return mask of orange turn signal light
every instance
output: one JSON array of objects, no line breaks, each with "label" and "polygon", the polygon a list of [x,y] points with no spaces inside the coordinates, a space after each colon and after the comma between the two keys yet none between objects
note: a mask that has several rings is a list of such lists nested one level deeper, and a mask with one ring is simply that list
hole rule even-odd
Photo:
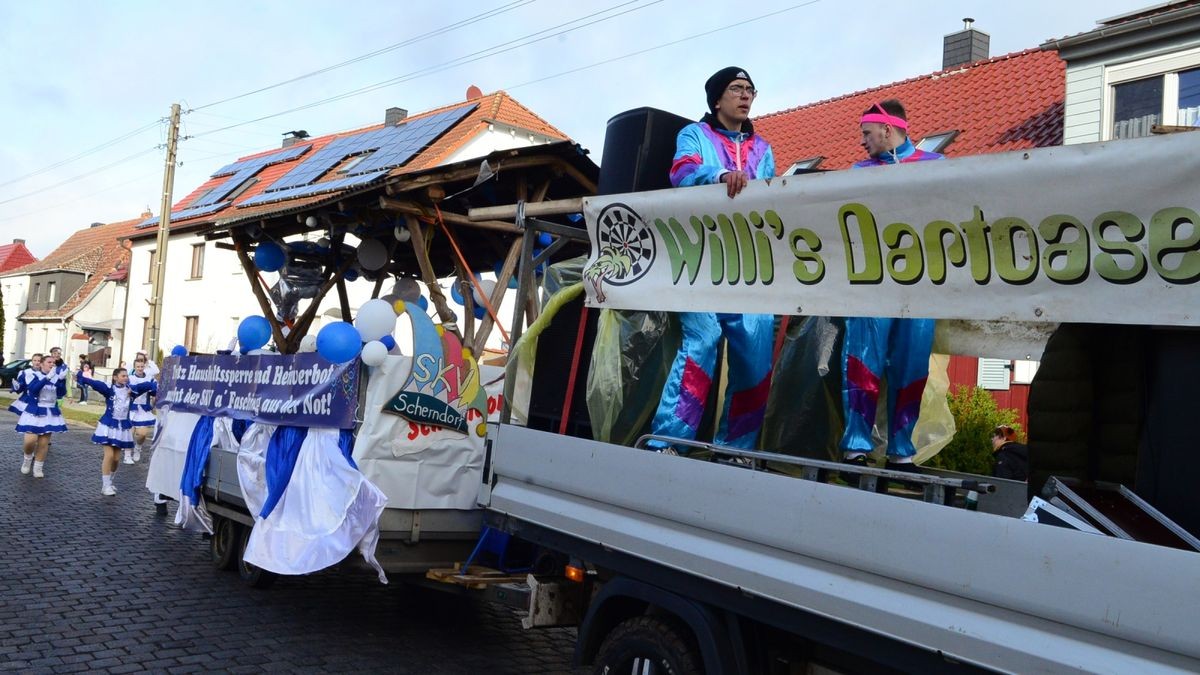
[{"label": "orange turn signal light", "polygon": [[565,565],[565,575],[568,580],[578,583],[583,583],[585,576],[585,569],[571,565]]}]

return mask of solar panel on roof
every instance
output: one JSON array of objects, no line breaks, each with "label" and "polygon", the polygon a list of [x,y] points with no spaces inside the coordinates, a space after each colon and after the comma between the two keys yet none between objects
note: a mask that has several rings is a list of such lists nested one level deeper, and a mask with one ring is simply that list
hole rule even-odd
[{"label": "solar panel on roof", "polygon": [[244,201],[238,205],[239,208],[280,201],[327,192],[332,192],[369,183],[386,175],[387,170],[380,170],[372,173],[353,176],[330,181],[298,186],[284,190],[262,193]]},{"label": "solar panel on roof", "polygon": [[[196,207],[191,207],[176,211],[173,211],[171,217],[172,221],[177,221],[210,214],[220,210],[228,206],[230,201]],[[158,224],[160,217],[151,217],[139,223],[136,227],[143,228]]]},{"label": "solar panel on roof", "polygon": [[189,208],[201,207],[220,202],[247,180],[251,178],[264,168],[271,165],[291,160],[302,155],[313,146],[309,145],[293,146],[274,153],[236,162],[221,168],[211,176],[215,178],[224,175],[232,175],[229,179],[217,187],[213,189],[191,204]]},{"label": "solar panel on roof", "polygon": [[347,158],[370,152],[372,153],[352,168],[349,175],[358,176],[403,165],[476,108],[476,103],[410,121],[398,126],[390,126],[336,139],[315,153],[267,188],[266,193],[287,191],[313,183]]}]

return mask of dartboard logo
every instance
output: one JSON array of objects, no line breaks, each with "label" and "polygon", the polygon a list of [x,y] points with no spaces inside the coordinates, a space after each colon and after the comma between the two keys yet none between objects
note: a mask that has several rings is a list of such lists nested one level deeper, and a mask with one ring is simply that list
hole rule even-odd
[{"label": "dartboard logo", "polygon": [[602,285],[606,282],[615,286],[622,286],[630,284],[644,276],[654,262],[656,250],[653,233],[642,217],[625,204],[613,203],[604,208],[597,220],[597,235],[599,250],[597,258],[583,273],[592,286],[598,302],[605,302],[605,296]]}]

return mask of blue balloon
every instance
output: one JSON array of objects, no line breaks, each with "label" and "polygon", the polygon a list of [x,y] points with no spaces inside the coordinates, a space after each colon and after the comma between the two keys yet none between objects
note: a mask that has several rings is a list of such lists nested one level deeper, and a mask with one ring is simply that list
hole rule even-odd
[{"label": "blue balloon", "polygon": [[424,295],[420,295],[416,301],[419,307],[420,306],[423,311],[428,311],[428,307],[429,303],[427,299]]},{"label": "blue balloon", "polygon": [[550,234],[545,232],[540,232],[537,237],[537,245],[543,248],[547,247],[553,242],[552,238]]},{"label": "blue balloon", "polygon": [[464,303],[464,299],[461,292],[459,283],[456,280],[451,287],[451,296],[454,301],[462,306]]},{"label": "blue balloon", "polygon": [[394,337],[390,335],[384,335],[381,339],[380,337],[380,342],[390,351],[396,347],[396,343]]},{"label": "blue balloon", "polygon": [[264,241],[255,248],[254,255],[254,261],[256,266],[261,270],[267,272],[275,272],[282,268],[286,261],[286,253],[280,245],[272,241]]},{"label": "blue balloon", "polygon": [[171,356],[178,357],[187,356],[188,352],[187,348],[181,345],[175,345],[171,350]]},{"label": "blue balloon", "polygon": [[270,340],[272,333],[271,325],[265,317],[257,315],[245,317],[240,323],[237,332],[238,342],[243,353],[247,351],[262,348]]},{"label": "blue balloon", "polygon": [[477,320],[482,320],[486,315],[486,310],[481,306],[474,306],[474,315]]},{"label": "blue balloon", "polygon": [[358,271],[354,268],[350,268],[346,270],[343,276],[345,281],[350,282],[356,281],[358,279],[359,275]]},{"label": "blue balloon", "polygon": [[[514,274],[508,278],[507,287],[510,289],[516,289],[520,286],[516,275]],[[498,280],[502,270],[502,261],[497,261],[493,269]]]},{"label": "blue balloon", "polygon": [[360,353],[362,346],[361,336],[351,323],[338,321],[325,326],[318,333],[316,345],[318,353],[327,360],[336,363],[342,363],[352,360]]}]

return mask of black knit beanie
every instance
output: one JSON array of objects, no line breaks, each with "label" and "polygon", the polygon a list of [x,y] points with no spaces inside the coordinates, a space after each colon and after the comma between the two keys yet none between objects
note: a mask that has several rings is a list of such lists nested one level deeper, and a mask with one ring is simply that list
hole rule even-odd
[{"label": "black knit beanie", "polygon": [[744,69],[733,66],[720,69],[706,81],[705,86],[709,112],[713,111],[717,102],[721,97],[726,89],[734,80],[741,79],[747,80],[753,88],[753,82]]}]

